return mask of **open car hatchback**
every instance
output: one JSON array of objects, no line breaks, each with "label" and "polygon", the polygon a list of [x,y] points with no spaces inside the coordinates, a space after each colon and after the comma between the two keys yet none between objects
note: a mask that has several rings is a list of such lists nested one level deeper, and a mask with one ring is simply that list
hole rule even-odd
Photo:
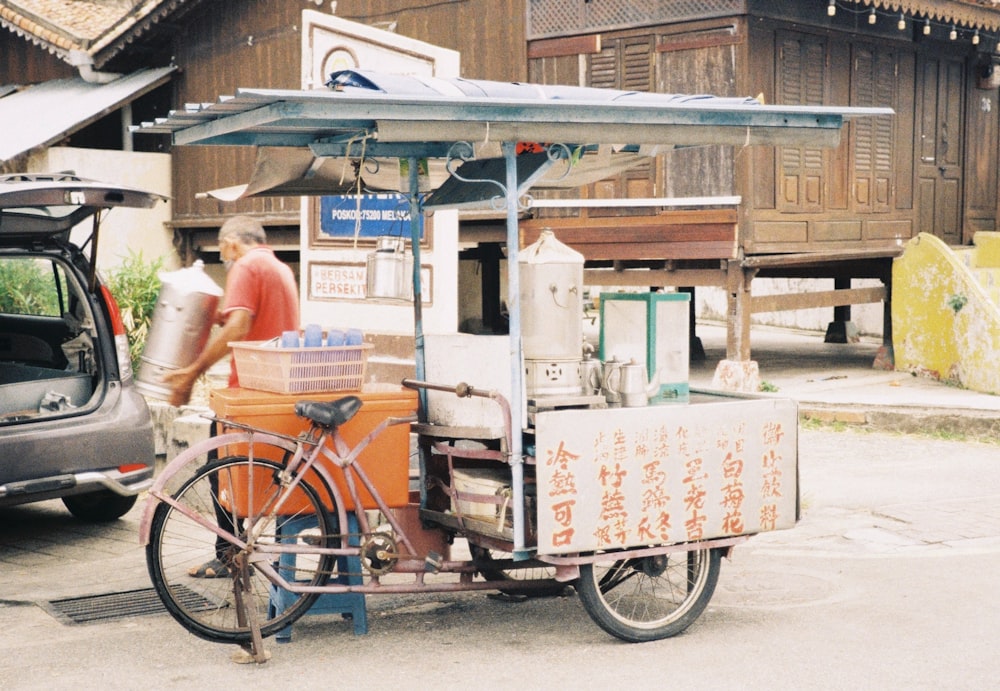
[{"label": "open car hatchback", "polygon": [[[139,493],[151,484],[155,459],[152,419],[145,401],[134,386],[127,339],[116,302],[96,272],[96,250],[101,218],[113,207],[151,208],[165,197],[145,191],[82,179],[70,174],[18,174],[0,176],[0,507],[59,498],[75,517],[88,521],[111,521],[130,511]],[[70,231],[79,226],[73,238],[86,237],[79,245],[70,241]]]}]

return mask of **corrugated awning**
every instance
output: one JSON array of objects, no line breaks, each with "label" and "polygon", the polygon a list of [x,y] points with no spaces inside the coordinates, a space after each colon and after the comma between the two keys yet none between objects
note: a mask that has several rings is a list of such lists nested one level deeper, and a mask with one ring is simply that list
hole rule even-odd
[{"label": "corrugated awning", "polygon": [[[249,186],[216,191],[216,196],[232,199],[265,194],[337,194],[354,188],[355,175],[375,189],[397,189],[406,179],[392,159],[445,159],[450,182],[491,179],[504,169],[488,163],[464,176],[461,164],[501,158],[499,142],[563,145],[561,159],[566,165],[537,166],[525,182],[535,186],[576,186],[601,178],[670,147],[711,144],[807,144],[811,146],[836,146],[845,120],[857,116],[892,115],[892,109],[763,105],[752,99],[634,92],[605,89],[451,79],[420,78],[363,71],[335,73],[331,89],[309,91],[243,90],[214,104],[194,104],[153,123],[144,123],[138,132],[170,134],[175,145],[242,145],[258,147],[258,168]],[[433,205],[468,205],[497,193],[487,184],[471,195],[439,194]],[[421,179],[421,191],[438,189],[443,179],[431,165],[427,181]],[[299,153],[284,156],[274,149],[297,148]]]},{"label": "corrugated awning", "polygon": [[80,78],[53,80],[19,90],[0,98],[0,120],[6,126],[0,130],[0,163],[33,149],[52,145],[130,102],[167,82],[177,67],[165,67],[142,70],[105,84],[91,83]]}]

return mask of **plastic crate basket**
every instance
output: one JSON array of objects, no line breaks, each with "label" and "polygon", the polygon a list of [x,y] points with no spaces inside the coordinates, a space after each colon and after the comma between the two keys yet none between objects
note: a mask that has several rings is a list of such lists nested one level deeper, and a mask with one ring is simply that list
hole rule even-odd
[{"label": "plastic crate basket", "polygon": [[370,342],[358,345],[329,347],[277,347],[269,342],[235,342],[230,344],[241,387],[276,393],[311,393],[361,389],[365,377],[368,353],[374,346]]}]

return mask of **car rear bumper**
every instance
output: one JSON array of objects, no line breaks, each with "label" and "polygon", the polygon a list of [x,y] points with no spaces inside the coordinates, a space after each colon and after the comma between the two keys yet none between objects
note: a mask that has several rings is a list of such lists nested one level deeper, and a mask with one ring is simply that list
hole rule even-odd
[{"label": "car rear bumper", "polygon": [[106,490],[125,496],[135,495],[151,486],[155,465],[152,418],[144,400],[134,387],[111,386],[100,408],[74,416],[5,428],[0,436],[3,460],[0,464],[0,507]]},{"label": "car rear bumper", "polygon": [[149,467],[124,473],[116,469],[110,469],[102,471],[88,471],[72,474],[64,474],[9,483],[0,486],[0,506],[7,506],[105,490],[109,490],[123,496],[132,496],[148,489],[153,483],[154,467]]}]

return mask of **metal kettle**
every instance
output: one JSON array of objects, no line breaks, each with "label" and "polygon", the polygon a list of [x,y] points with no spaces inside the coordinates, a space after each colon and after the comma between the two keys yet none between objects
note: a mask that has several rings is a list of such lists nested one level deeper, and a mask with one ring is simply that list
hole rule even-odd
[{"label": "metal kettle", "polygon": [[659,389],[658,376],[654,376],[653,382],[647,382],[646,367],[642,364],[636,363],[634,359],[628,363],[622,364],[607,372],[604,385],[606,390],[616,395],[623,407],[642,407],[647,405],[650,398],[656,395]]},{"label": "metal kettle", "polygon": [[621,395],[619,390],[621,379],[621,367],[625,364],[614,357],[611,360],[603,362],[602,389],[607,405],[611,407],[619,407],[622,403]]}]

